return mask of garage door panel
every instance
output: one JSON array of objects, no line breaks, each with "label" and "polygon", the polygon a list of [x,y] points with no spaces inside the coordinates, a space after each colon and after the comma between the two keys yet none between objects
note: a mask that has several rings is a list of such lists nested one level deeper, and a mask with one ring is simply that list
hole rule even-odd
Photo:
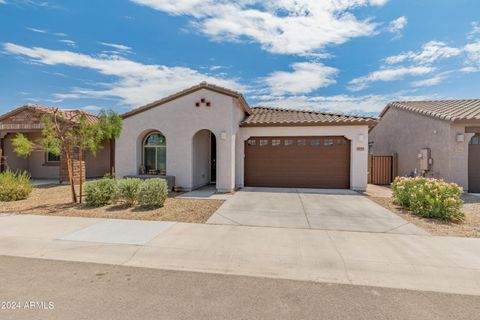
[{"label": "garage door panel", "polygon": [[348,140],[342,137],[252,137],[245,145],[245,185],[252,186],[291,187],[334,188],[348,188],[350,173],[350,144]]}]

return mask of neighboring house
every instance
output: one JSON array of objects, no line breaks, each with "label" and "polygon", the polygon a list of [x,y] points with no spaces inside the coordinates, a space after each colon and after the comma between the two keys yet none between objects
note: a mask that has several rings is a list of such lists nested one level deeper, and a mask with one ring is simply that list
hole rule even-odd
[{"label": "neighboring house", "polygon": [[423,101],[395,102],[389,103],[380,115],[379,123],[371,130],[369,138],[373,154],[379,155],[398,154],[398,175],[407,175],[414,173],[442,179],[458,184],[470,192],[480,192],[480,100],[446,100],[444,101]]},{"label": "neighboring house", "polygon": [[[42,121],[42,117],[47,114],[51,114],[55,109],[36,105],[26,105],[0,116],[0,147],[3,158],[0,167],[0,171],[9,168],[14,171],[19,170],[28,171],[33,179],[58,179],[61,181],[68,181],[66,167],[62,157],[51,154],[41,149],[36,149],[26,158],[16,156],[13,149],[12,142],[13,137],[18,133],[24,134],[29,140],[34,141],[40,138],[43,127]],[[89,152],[85,152],[85,172],[87,178],[101,177],[110,172],[113,165],[113,144],[106,140],[95,156]],[[78,110],[62,110],[61,112],[69,119],[68,114],[79,112]],[[88,113],[84,113],[87,117],[88,121],[97,121],[97,117]]]},{"label": "neighboring house", "polygon": [[135,176],[149,174],[159,174],[175,180],[174,184],[186,190],[191,190],[214,182],[218,191],[228,192],[242,186],[281,187],[345,188],[364,191],[367,185],[368,131],[376,122],[374,118],[295,110],[260,107],[250,107],[240,93],[210,84],[203,83],[123,114],[123,130],[120,137],[116,142],[116,176]]}]

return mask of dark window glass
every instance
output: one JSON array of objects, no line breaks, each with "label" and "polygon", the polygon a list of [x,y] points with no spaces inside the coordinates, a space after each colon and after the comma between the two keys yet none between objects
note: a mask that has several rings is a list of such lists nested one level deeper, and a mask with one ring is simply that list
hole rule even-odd
[{"label": "dark window glass", "polygon": [[272,139],[272,146],[279,146],[281,144],[281,140],[279,139]]},{"label": "dark window glass", "polygon": [[478,134],[474,136],[473,136],[470,141],[470,144],[473,145],[479,145],[480,143],[480,135]]},{"label": "dark window glass", "polygon": [[247,144],[250,146],[255,146],[256,144],[256,140],[252,139],[248,140]]},{"label": "dark window glass", "polygon": [[267,146],[268,144],[268,140],[266,139],[260,139],[259,145],[262,146]]},{"label": "dark window glass", "polygon": [[316,139],[312,139],[314,140],[310,140],[310,146],[320,146],[320,140]]},{"label": "dark window glass", "polygon": [[285,139],[284,141],[284,145],[286,146],[290,146],[293,145],[293,140],[291,139]]},{"label": "dark window glass", "polygon": [[58,162],[60,161],[60,157],[59,155],[55,155],[49,152],[47,154],[47,162]]},{"label": "dark window glass", "polygon": [[333,144],[333,139],[325,139],[324,141],[324,145],[327,146],[332,146]]},{"label": "dark window glass", "polygon": [[306,143],[305,139],[298,139],[297,141],[297,145],[300,146],[305,146],[306,144]]}]

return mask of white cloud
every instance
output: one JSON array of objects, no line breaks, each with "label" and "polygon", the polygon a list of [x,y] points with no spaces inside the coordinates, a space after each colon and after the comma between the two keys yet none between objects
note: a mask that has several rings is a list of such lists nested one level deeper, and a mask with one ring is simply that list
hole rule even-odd
[{"label": "white cloud", "polygon": [[26,27],[27,30],[37,33],[48,34],[48,35],[52,35],[60,37],[66,37],[67,35],[67,34],[59,32],[49,32],[49,30],[45,29],[34,28],[30,27]]},{"label": "white cloud", "polygon": [[471,73],[480,72],[480,67],[476,67],[468,66],[466,67],[464,67],[460,69],[461,72],[466,73]]},{"label": "white cloud", "polygon": [[334,68],[326,66],[321,63],[309,62],[299,62],[291,65],[294,71],[290,72],[282,71],[278,71],[274,72],[265,78],[264,82],[268,86],[271,93],[275,95],[279,95],[287,93],[292,94],[296,94],[309,93],[319,88],[326,87],[335,83],[336,82],[334,78],[337,74],[338,70]]},{"label": "white cloud", "polygon": [[450,72],[443,72],[432,77],[425,79],[414,81],[410,84],[414,87],[427,87],[434,86],[441,83],[443,81],[447,78]]},{"label": "white cloud", "polygon": [[33,28],[31,27],[27,27],[26,29],[36,33],[48,33],[48,30],[44,29]]},{"label": "white cloud", "polygon": [[467,63],[473,64],[477,64],[480,68],[480,40],[477,41],[472,43],[467,44],[464,48],[465,51],[467,55],[468,59]]},{"label": "white cloud", "polygon": [[105,42],[100,42],[98,43],[104,46],[106,46],[122,51],[131,51],[132,48],[128,46],[120,44],[111,43]]},{"label": "white cloud", "polygon": [[425,100],[442,98],[437,96],[406,95],[405,92],[397,92],[397,93],[378,95],[374,94],[370,95],[361,95],[357,96],[351,95],[319,96],[307,96],[303,95],[283,97],[281,96],[262,96],[257,97],[258,105],[280,107],[294,109],[304,109],[318,111],[324,111],[337,113],[358,114],[378,114],[390,101],[407,100]]},{"label": "white cloud", "polygon": [[75,41],[66,39],[63,39],[58,41],[61,42],[67,45],[68,46],[73,47],[71,48],[76,48],[77,46]]},{"label": "white cloud", "polygon": [[480,22],[476,21],[474,22],[472,22],[472,29],[467,35],[467,39],[472,39],[476,37],[476,36],[480,34]]},{"label": "white cloud", "polygon": [[433,63],[438,60],[458,56],[463,52],[461,48],[452,47],[443,42],[437,41],[430,41],[423,45],[421,51],[411,51],[402,53],[398,55],[388,57],[384,60],[388,64],[396,64],[408,61],[419,64],[429,64]]},{"label": "white cloud", "polygon": [[6,4],[6,1],[4,0],[0,0],[0,4]]},{"label": "white cloud", "polygon": [[261,44],[262,48],[270,52],[284,54],[305,54],[320,51],[328,45],[336,45],[344,43],[352,38],[377,34],[377,24],[368,19],[360,20],[354,15],[354,10],[361,6],[382,6],[387,0],[326,0],[322,1],[312,0],[241,0],[237,1],[215,0],[130,0],[136,3],[174,15],[183,15],[192,17],[192,25],[200,32],[215,40],[239,41],[244,40],[252,40]]},{"label": "white cloud", "polygon": [[401,37],[403,29],[405,28],[408,22],[408,19],[404,16],[402,16],[390,22],[389,26],[388,27],[388,31],[395,34],[396,37]]},{"label": "white cloud", "polygon": [[82,110],[93,113],[97,113],[101,111],[101,110],[105,108],[95,105],[88,105],[81,108],[84,109]]},{"label": "white cloud", "polygon": [[237,90],[242,91],[244,87],[234,80],[203,74],[196,70],[185,67],[171,67],[163,65],[148,65],[133,61],[119,56],[102,54],[98,56],[94,56],[68,51],[52,50],[35,47],[31,48],[10,43],[5,43],[4,48],[5,53],[26,57],[32,62],[45,65],[65,65],[94,70],[104,75],[113,76],[118,79],[111,84],[99,84],[105,89],[76,88],[72,92],[56,94],[56,98],[75,98],[90,97],[106,99],[112,98],[121,100],[125,105],[138,106],[147,103],[189,87],[202,81],[206,81]]},{"label": "white cloud", "polygon": [[353,91],[357,91],[362,90],[368,87],[372,82],[385,81],[392,81],[399,80],[403,79],[408,76],[416,76],[428,74],[436,70],[432,67],[422,66],[415,66],[413,67],[384,68],[373,72],[365,76],[353,79],[348,83],[350,84],[349,89]]}]

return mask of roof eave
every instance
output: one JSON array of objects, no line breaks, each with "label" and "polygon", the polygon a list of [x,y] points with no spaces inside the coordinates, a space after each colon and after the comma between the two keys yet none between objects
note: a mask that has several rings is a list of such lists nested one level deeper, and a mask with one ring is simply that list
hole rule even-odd
[{"label": "roof eave", "polygon": [[252,113],[251,109],[242,94],[236,93],[232,91],[208,84],[201,83],[192,87],[173,94],[164,98],[158,100],[143,106],[136,108],[121,115],[122,119],[125,119],[156,107],[177,99],[197,91],[204,89],[208,90],[229,96],[238,99],[241,106],[248,115]]},{"label": "roof eave", "polygon": [[377,122],[372,120],[373,121],[369,121],[343,122],[306,122],[284,123],[280,122],[270,123],[242,123],[239,127],[301,127],[324,126],[366,126],[371,127],[375,126]]}]

